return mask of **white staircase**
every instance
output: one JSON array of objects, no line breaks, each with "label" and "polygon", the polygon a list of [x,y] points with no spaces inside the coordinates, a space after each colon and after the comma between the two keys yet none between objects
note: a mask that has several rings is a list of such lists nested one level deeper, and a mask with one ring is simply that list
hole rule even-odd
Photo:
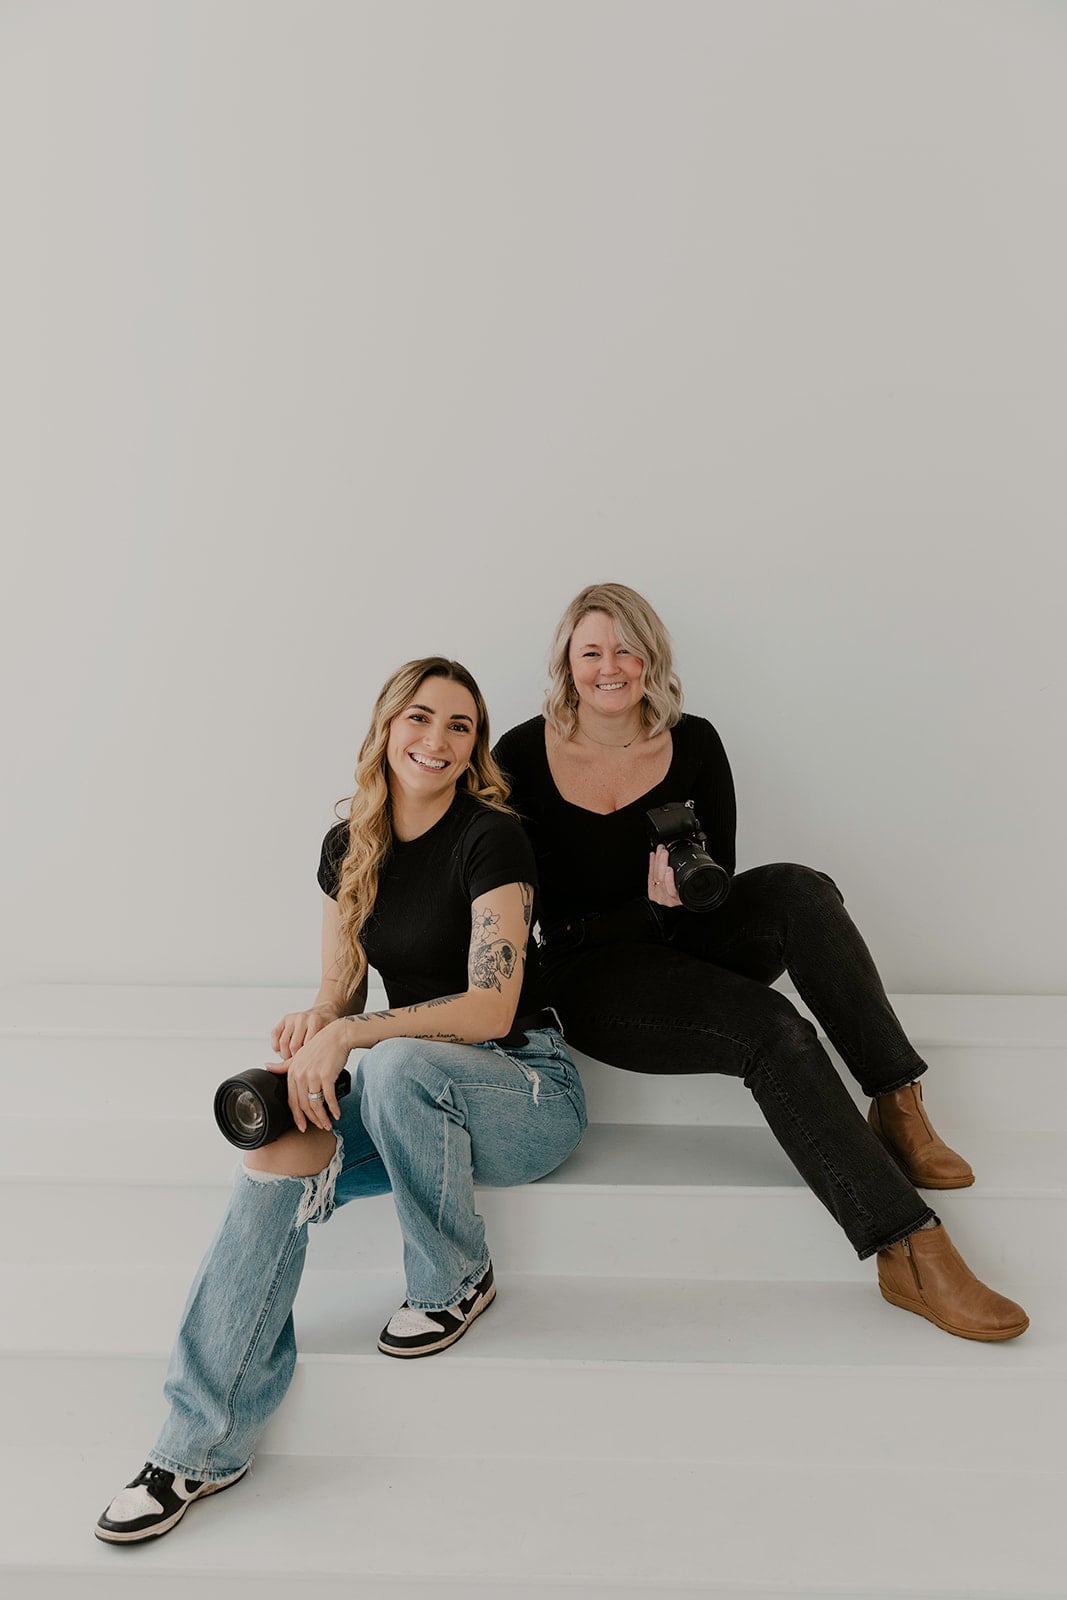
[{"label": "white staircase", "polygon": [[308,1001],[293,991],[33,987],[7,991],[0,1021],[4,1314],[0,1326],[3,1424],[0,1577],[7,1600],[344,1595],[400,1600],[711,1596],[723,1600],[1024,1600],[1067,1595],[1064,1446],[1067,1429],[1067,998],[901,997],[895,1003],[930,1069],[926,1099],[941,1130],[974,1161],[975,1188],[931,1199],[974,1269],[1030,1310],[1031,1331],[999,1347],[954,1339],[881,1301],[874,1279],[777,1149],[741,1084],[719,1078],[642,1079],[582,1060],[592,1125],[576,1157],[537,1186],[480,1193],[500,1289],[495,1305],[456,1349],[416,1364],[377,1355],[376,1334],[403,1295],[399,1236],[389,1197],[351,1204],[315,1230],[296,1314],[301,1356],[291,1392],[263,1441],[249,1481],[193,1509],[170,1537],[125,1549],[94,1541],[91,1526],[111,1495],[139,1469],[163,1417],[159,1386],[189,1279],[222,1211],[236,1157],[213,1128],[210,1097],[222,1076],[266,1059],[265,1039],[278,1015]]}]

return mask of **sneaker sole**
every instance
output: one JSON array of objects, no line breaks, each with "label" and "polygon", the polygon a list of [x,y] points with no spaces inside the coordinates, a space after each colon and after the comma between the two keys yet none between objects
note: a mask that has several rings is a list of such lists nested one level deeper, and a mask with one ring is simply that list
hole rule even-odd
[{"label": "sneaker sole", "polygon": [[415,1348],[403,1349],[388,1345],[381,1340],[378,1341],[378,1350],[386,1355],[403,1359],[410,1359],[435,1354],[454,1344],[466,1333],[477,1318],[492,1302],[497,1294],[495,1281],[490,1289],[475,1307],[459,1329],[431,1345]]},{"label": "sneaker sole", "polygon": [[981,1342],[1002,1342],[1018,1337],[1027,1330],[1030,1324],[1028,1316],[1022,1323],[1002,1330],[980,1331],[955,1326],[940,1318],[925,1304],[905,1298],[887,1290],[880,1284],[879,1288],[883,1298],[890,1304],[920,1316],[952,1335]]},{"label": "sneaker sole", "polygon": [[196,1495],[187,1501],[166,1522],[147,1529],[129,1533],[105,1530],[97,1526],[94,1530],[96,1537],[105,1542],[118,1543],[141,1542],[162,1536],[173,1529],[192,1505],[214,1494],[233,1486],[247,1475],[249,1469],[247,1465],[237,1474],[230,1478],[206,1486]]}]

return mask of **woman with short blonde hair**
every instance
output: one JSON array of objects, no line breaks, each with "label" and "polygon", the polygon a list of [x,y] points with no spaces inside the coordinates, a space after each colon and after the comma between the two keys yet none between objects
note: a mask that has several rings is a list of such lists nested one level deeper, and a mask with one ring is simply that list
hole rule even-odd
[{"label": "woman with short blonde hair", "polygon": [[677,724],[682,714],[682,687],[673,666],[670,637],[656,612],[636,591],[615,582],[587,586],[569,603],[557,627],[549,653],[549,685],[544,704],[544,719],[561,739],[572,739],[578,727],[578,697],[570,669],[569,648],[576,625],[592,612],[600,613],[611,619],[618,641],[645,663],[639,710],[642,725],[651,736]]},{"label": "woman with short blonde hair", "polygon": [[[805,866],[782,862],[735,874],[735,796],[730,767],[716,728],[699,716],[684,714],[667,631],[647,600],[622,584],[587,586],[567,606],[553,639],[544,714],[507,732],[495,750],[534,846],[539,868],[539,938],[546,985],[573,1045],[619,1068],[653,1074],[721,1072],[742,1078],[789,1159],[842,1228],[861,1259],[875,1255],[883,1298],[959,1336],[986,1341],[1013,1339],[1029,1326],[1023,1309],[975,1279],[915,1186],[949,1190],[974,1183],[970,1165],[935,1134],[917,1080],[927,1071],[892,1010],[869,952],[832,879]],[[859,1113],[812,1026],[772,984],[785,971],[871,1101],[867,1120]]]}]

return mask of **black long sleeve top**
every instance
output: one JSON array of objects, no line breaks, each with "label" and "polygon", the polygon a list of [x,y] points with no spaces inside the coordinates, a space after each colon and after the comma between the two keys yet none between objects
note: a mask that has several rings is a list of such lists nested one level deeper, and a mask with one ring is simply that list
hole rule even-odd
[{"label": "black long sleeve top", "polygon": [[708,720],[687,714],[672,728],[672,760],[665,778],[652,789],[617,811],[602,815],[563,799],[553,780],[546,752],[544,718],[536,717],[509,730],[497,743],[493,753],[511,783],[511,799],[531,838],[538,865],[540,889],[538,916],[548,928],[575,918],[602,914],[646,895],[650,842],[646,811],[667,803],[692,801],[707,839],[708,853],[732,875],[735,864],[736,805],[731,770],[719,735]]}]

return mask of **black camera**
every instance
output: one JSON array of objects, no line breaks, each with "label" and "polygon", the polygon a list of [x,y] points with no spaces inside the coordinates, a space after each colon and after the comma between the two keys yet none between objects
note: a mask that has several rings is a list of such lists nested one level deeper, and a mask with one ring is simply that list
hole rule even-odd
[{"label": "black camera", "polygon": [[[220,1131],[230,1143],[242,1149],[254,1149],[275,1141],[295,1125],[288,1101],[287,1075],[256,1068],[227,1079],[219,1086],[214,1098],[214,1116]],[[340,1099],[351,1091],[351,1075],[343,1068],[334,1085],[336,1095]]]},{"label": "black camera", "polygon": [[707,912],[715,909],[729,896],[730,874],[713,860],[704,848],[706,840],[692,802],[674,802],[646,812],[653,848],[663,845],[667,850],[669,863],[674,873],[676,889],[684,907],[695,912]]}]

